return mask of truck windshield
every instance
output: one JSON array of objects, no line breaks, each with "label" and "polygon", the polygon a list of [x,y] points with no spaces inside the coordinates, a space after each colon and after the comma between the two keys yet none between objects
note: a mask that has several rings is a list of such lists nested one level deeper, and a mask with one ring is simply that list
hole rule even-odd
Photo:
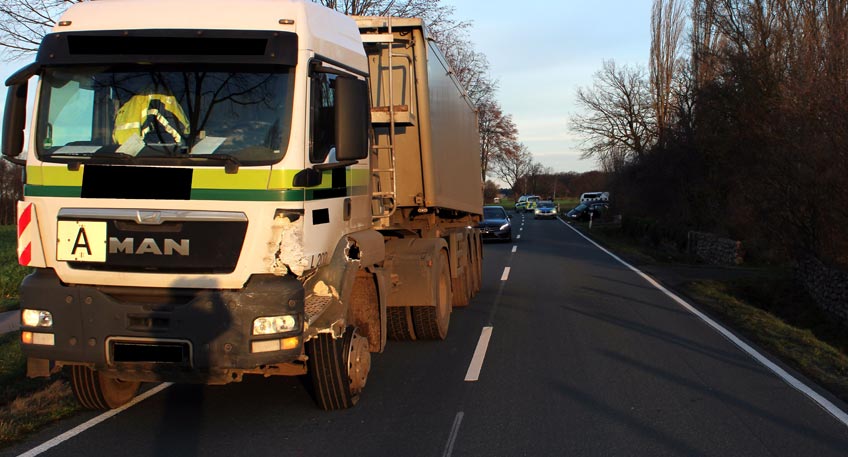
[{"label": "truck windshield", "polygon": [[196,65],[189,69],[172,66],[139,65],[115,67],[49,67],[43,75],[37,119],[36,140],[37,152],[41,159],[62,161],[73,160],[105,162],[135,160],[142,162],[167,160],[221,166],[223,157],[246,165],[277,162],[283,157],[288,141],[291,118],[293,83],[291,67],[246,67],[238,72],[210,66],[199,69]]}]

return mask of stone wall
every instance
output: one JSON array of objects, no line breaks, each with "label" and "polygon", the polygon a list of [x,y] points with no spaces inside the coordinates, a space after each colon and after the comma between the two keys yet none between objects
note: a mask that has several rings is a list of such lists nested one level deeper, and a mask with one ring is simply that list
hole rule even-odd
[{"label": "stone wall", "polygon": [[690,231],[687,237],[687,249],[688,253],[705,262],[716,265],[738,265],[743,263],[744,259],[744,250],[741,242],[717,236],[709,233]]},{"label": "stone wall", "polygon": [[796,275],[807,291],[820,307],[841,321],[848,323],[848,272],[829,267],[813,256],[808,256],[796,263]]}]

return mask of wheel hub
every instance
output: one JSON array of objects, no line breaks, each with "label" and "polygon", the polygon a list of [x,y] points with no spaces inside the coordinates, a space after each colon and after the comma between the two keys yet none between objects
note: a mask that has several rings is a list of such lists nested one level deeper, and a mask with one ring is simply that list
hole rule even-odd
[{"label": "wheel hub", "polygon": [[350,381],[350,388],[353,393],[359,393],[365,386],[370,369],[370,352],[367,338],[361,336],[357,333],[353,333],[350,344],[348,362],[348,374]]}]

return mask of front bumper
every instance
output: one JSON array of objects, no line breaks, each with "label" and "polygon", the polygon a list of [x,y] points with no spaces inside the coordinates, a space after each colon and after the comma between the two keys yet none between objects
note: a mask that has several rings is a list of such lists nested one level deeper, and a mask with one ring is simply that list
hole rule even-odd
[{"label": "front bumper", "polygon": [[490,228],[480,227],[481,238],[484,240],[507,240],[511,239],[511,227],[504,230],[501,230],[497,228]]},{"label": "front bumper", "polygon": [[[194,382],[218,384],[240,379],[240,372],[266,365],[290,363],[301,358],[304,308],[304,295],[301,283],[293,278],[256,274],[241,290],[193,290],[170,288],[104,287],[63,284],[52,269],[39,269],[25,278],[21,286],[21,307],[51,311],[54,325],[49,329],[22,327],[23,331],[52,332],[54,345],[23,344],[23,352],[29,358],[50,360],[62,364],[84,364],[126,380]],[[296,320],[295,329],[287,333],[259,337],[252,335],[255,318],[274,315],[292,315]],[[253,343],[295,337],[299,343],[290,349],[265,352],[252,352]]]}]

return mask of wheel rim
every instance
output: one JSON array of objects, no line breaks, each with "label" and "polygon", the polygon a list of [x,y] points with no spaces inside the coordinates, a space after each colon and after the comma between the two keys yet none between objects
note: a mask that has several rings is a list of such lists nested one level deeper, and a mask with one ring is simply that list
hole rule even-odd
[{"label": "wheel rim", "polygon": [[367,338],[362,337],[354,330],[353,330],[348,351],[348,375],[350,382],[350,387],[351,393],[355,395],[361,392],[365,386],[370,369],[370,353]]},{"label": "wheel rim", "polygon": [[139,390],[140,382],[123,381],[115,378],[108,378],[98,374],[100,385],[104,400],[110,408],[115,408],[123,405],[131,400]]}]

